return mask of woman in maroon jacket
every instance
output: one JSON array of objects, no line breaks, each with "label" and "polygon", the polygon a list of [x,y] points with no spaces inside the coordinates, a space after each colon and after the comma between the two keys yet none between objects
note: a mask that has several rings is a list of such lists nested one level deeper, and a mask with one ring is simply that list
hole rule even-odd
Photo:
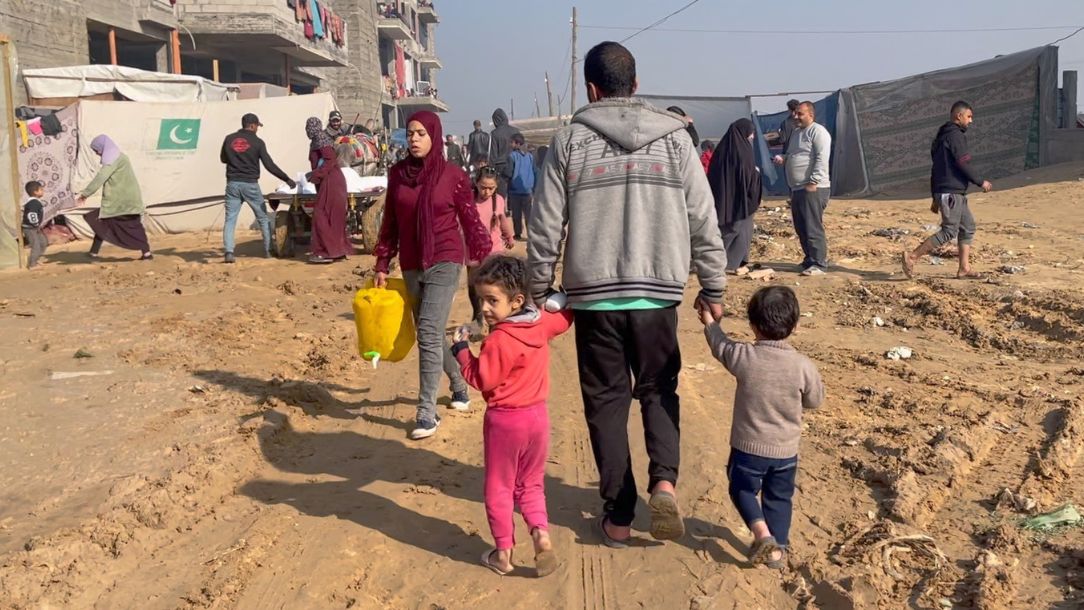
[{"label": "woman in maroon jacket", "polygon": [[421,110],[411,116],[406,128],[410,156],[391,167],[382,226],[376,251],[376,286],[385,286],[391,260],[397,255],[412,299],[419,351],[419,401],[416,426],[410,437],[415,440],[433,436],[440,421],[436,411],[436,394],[442,368],[451,381],[453,409],[468,410],[470,402],[466,384],[445,339],[445,328],[464,262],[481,260],[493,249],[489,231],[479,218],[470,179],[464,171],[444,159],[441,144],[443,140],[442,126],[437,114]]}]

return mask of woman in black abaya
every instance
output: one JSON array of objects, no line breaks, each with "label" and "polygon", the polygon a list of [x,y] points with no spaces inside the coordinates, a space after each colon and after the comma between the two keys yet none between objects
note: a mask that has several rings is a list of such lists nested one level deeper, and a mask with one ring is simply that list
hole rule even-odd
[{"label": "woman in black abaya", "polygon": [[752,121],[743,117],[731,124],[726,134],[718,145],[710,163],[707,176],[714,196],[718,219],[727,255],[727,272],[741,274],[747,271],[746,265],[754,227],[753,218],[761,202],[761,179],[760,172],[756,165],[753,147],[754,131]]}]

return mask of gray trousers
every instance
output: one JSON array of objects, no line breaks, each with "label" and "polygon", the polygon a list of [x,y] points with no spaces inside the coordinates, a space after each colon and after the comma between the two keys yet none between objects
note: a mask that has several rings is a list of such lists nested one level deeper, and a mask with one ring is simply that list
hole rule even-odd
[{"label": "gray trousers", "polygon": [[38,260],[44,253],[48,245],[48,239],[40,227],[22,227],[24,237],[24,241],[30,246],[31,250],[28,262],[28,268],[33,267],[37,264]]},{"label": "gray trousers", "polygon": [[801,265],[803,269],[815,266],[827,271],[828,246],[823,221],[823,215],[830,199],[830,188],[820,188],[813,192],[809,192],[803,189],[793,190],[791,194],[791,211],[794,226],[804,254],[804,259]]},{"label": "gray trousers", "polygon": [[449,378],[453,392],[467,391],[467,385],[460,372],[458,363],[451,354],[445,331],[452,303],[458,288],[461,265],[443,261],[424,271],[404,271],[404,279],[413,301],[413,310],[419,353],[419,401],[417,415],[418,422],[433,423],[437,421],[436,406],[436,395],[442,369]]},{"label": "gray trousers", "polygon": [[754,224],[753,217],[749,217],[720,227],[727,258],[727,270],[733,271],[746,263],[753,234]]},{"label": "gray trousers", "polygon": [[976,229],[975,220],[969,208],[966,194],[957,194],[939,193],[934,195],[934,199],[938,202],[941,218],[941,229],[931,238],[938,248],[956,239],[959,246],[971,245]]}]

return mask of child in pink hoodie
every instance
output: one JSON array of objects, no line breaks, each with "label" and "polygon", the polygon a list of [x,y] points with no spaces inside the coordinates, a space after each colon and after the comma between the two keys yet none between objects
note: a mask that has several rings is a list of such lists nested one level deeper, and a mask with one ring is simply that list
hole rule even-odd
[{"label": "child in pink hoodie", "polygon": [[485,474],[485,507],[496,546],[482,555],[482,564],[502,576],[513,570],[512,551],[514,544],[514,509],[517,504],[530,531],[534,545],[536,573],[540,578],[557,570],[557,561],[549,536],[544,487],[544,470],[547,458],[550,429],[546,400],[549,392],[549,340],[570,329],[573,312],[567,310],[556,313],[540,311],[527,302],[526,262],[521,259],[504,255],[493,255],[478,268],[473,281],[482,302],[483,317],[491,329],[476,358],[469,349],[467,330],[461,328],[452,349],[467,383],[482,392],[487,405],[483,427]]},{"label": "child in pink hoodie", "polygon": [[[489,228],[493,245],[491,254],[499,253],[514,246],[512,220],[506,214],[506,202],[504,197],[497,193],[497,169],[488,166],[480,168],[475,183],[475,202],[481,222]],[[474,340],[480,340],[481,336],[482,319],[481,304],[471,278],[478,268],[478,266],[468,267],[468,293],[472,308],[472,321],[475,326],[473,336]]]}]

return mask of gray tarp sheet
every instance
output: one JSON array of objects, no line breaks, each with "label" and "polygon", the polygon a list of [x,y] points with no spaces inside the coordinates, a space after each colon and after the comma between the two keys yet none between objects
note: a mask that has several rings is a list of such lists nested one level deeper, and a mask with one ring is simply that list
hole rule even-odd
[{"label": "gray tarp sheet", "polygon": [[[929,179],[930,144],[940,125],[948,120],[949,108],[957,100],[967,100],[975,109],[975,122],[968,134],[974,164],[981,175],[994,178],[1010,175],[1039,165],[1040,125],[1043,121],[1040,100],[1056,88],[1057,47],[1040,47],[972,64],[889,81],[853,86],[841,96],[841,117],[852,117],[856,122],[861,154],[865,164],[869,192],[881,192],[893,188],[919,184]],[[852,158],[836,159],[847,165],[847,172],[833,171],[833,180],[844,179],[848,187],[857,186],[859,180],[851,173],[858,167]]]}]

